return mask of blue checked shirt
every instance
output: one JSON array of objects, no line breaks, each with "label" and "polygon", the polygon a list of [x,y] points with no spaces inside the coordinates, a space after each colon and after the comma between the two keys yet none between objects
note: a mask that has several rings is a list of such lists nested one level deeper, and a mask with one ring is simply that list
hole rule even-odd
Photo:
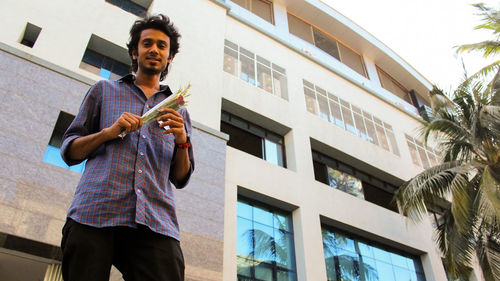
[{"label": "blue checked shirt", "polygon": [[[189,147],[190,170],[184,182],[177,182],[173,174],[173,160],[176,150],[173,134],[167,134],[164,129],[159,127],[157,122],[152,122],[129,134],[123,139],[119,138],[106,142],[89,156],[82,176],[76,190],[67,216],[80,223],[96,227],[125,226],[136,228],[138,224],[146,225],[156,232],[179,240],[179,230],[172,184],[177,188],[183,188],[188,182],[194,167],[193,147]],[[111,125],[126,111],[140,116],[173,93],[168,86],[162,85],[160,91],[147,99],[140,88],[135,85],[135,76],[128,75],[117,81],[102,80],[93,85],[85,96],[77,115],[64,135],[60,153],[68,166],[80,163],[67,157],[67,151],[70,144],[76,138],[98,132]],[[184,108],[179,111],[184,118],[187,135],[191,136],[192,128],[188,111]]]}]

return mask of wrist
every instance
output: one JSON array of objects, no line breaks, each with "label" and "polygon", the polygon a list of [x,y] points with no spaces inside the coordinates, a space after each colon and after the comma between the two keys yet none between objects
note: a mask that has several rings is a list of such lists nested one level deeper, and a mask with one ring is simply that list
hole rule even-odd
[{"label": "wrist", "polygon": [[179,143],[175,142],[177,143],[175,144],[178,149],[186,149],[190,147],[191,145],[189,137],[186,137],[186,141],[183,143]]}]

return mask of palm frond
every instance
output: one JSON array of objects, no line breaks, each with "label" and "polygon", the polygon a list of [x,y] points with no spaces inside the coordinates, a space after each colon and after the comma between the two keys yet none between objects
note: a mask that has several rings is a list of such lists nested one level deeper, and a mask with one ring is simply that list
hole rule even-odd
[{"label": "palm frond", "polygon": [[496,41],[489,40],[480,42],[476,43],[468,44],[461,45],[456,47],[458,53],[467,52],[480,51],[483,53],[483,57],[486,58],[491,57],[489,56],[496,55],[500,50],[500,42]]},{"label": "palm frond", "polygon": [[496,178],[499,177],[495,173],[490,167],[486,166],[482,172],[481,181],[479,187],[479,191],[478,202],[480,211],[484,221],[490,225],[496,225],[500,223],[500,184]]},{"label": "palm frond", "polygon": [[453,162],[448,162],[435,166],[424,171],[402,185],[396,192],[394,198],[402,214],[406,215],[412,220],[417,222],[427,217],[427,206],[435,206],[443,200],[447,200],[452,188],[457,188],[466,183],[468,177],[466,172],[462,168],[463,161],[455,161]]},{"label": "palm frond", "polygon": [[449,274],[455,279],[462,278],[466,281],[471,270],[471,266],[475,250],[473,240],[472,232],[460,233],[455,224],[456,223],[450,206],[443,214],[443,223],[436,228],[436,240],[439,247],[444,258],[444,262]]},{"label": "palm frond", "polygon": [[497,60],[482,68],[470,76],[461,83],[468,82],[470,82],[477,79],[484,79],[488,78],[491,74],[500,69],[500,60]]},{"label": "palm frond", "polygon": [[487,129],[496,139],[500,139],[500,106],[492,105],[486,105],[481,108],[481,110],[479,116],[479,120],[482,127]]},{"label": "palm frond", "polygon": [[497,226],[485,225],[480,229],[486,230],[479,233],[479,236],[477,240],[477,255],[480,265],[483,270],[483,274],[486,280],[491,280],[496,281],[500,280],[500,244],[498,240],[499,235]]},{"label": "palm frond", "polygon": [[491,94],[491,99],[490,104],[500,106],[500,70],[497,70],[497,72],[492,81],[490,84],[491,88],[490,92]]}]

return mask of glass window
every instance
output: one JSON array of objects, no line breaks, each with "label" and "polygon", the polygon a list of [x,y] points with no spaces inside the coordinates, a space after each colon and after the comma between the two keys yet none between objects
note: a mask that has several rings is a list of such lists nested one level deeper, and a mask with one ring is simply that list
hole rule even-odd
[{"label": "glass window", "polygon": [[67,113],[60,111],[58,118],[47,147],[43,157],[43,161],[60,167],[74,171],[79,173],[83,173],[85,166],[86,161],[76,165],[70,166],[67,165],[62,158],[60,152],[60,148],[62,145],[62,139],[66,130],[70,125],[74,118],[74,116]]},{"label": "glass window", "polygon": [[[296,281],[296,271],[294,250],[293,233],[291,222],[291,215],[276,209],[262,206],[258,204],[250,203],[245,199],[239,199],[237,207],[237,266],[238,280],[247,280],[256,281],[260,280],[279,281],[283,280]],[[250,209],[253,218],[249,220],[246,218]]]},{"label": "glass window", "polygon": [[253,53],[249,52],[248,53],[252,54],[252,57],[248,57],[247,55],[244,55],[243,48],[240,48],[240,68],[241,66],[240,73],[240,78],[245,81],[253,85],[255,85],[255,65],[253,57]]},{"label": "glass window", "polygon": [[417,141],[417,150],[418,152],[423,165],[424,169],[426,169],[430,167],[429,161],[427,158],[425,150],[422,143]]},{"label": "glass window", "polygon": [[250,154],[282,167],[285,167],[284,149],[283,142],[283,137],[266,130],[263,128],[250,123],[233,115],[226,112],[221,113],[225,117],[221,119],[221,131],[230,135],[230,139],[227,144],[232,147],[236,148]]},{"label": "glass window", "polygon": [[314,114],[318,114],[318,112],[316,104],[316,100],[314,90],[312,90],[306,87],[304,87],[304,91],[306,104],[306,107],[308,111]]},{"label": "glass window", "polygon": [[332,187],[340,190],[355,196],[359,198],[364,199],[362,184],[360,180],[348,174],[334,169],[330,167],[327,167],[328,175],[328,184]]},{"label": "glass window", "polygon": [[365,77],[367,76],[365,71],[363,62],[362,61],[361,56],[356,53],[349,48],[344,45],[340,43],[337,45],[339,46],[341,61],[355,71],[361,75]]},{"label": "glass window", "polygon": [[391,152],[400,157],[400,154],[394,133],[391,125],[377,118],[344,100],[305,80],[303,80],[306,105],[308,111],[318,115],[322,118],[362,138],[382,147],[386,150]]},{"label": "glass window", "polygon": [[400,155],[399,151],[395,137],[394,133],[391,126],[388,124],[384,122],[383,125],[384,123],[385,130],[388,138],[389,144],[390,142],[391,151],[395,154],[399,156]]},{"label": "glass window", "polygon": [[421,271],[420,272],[421,264],[418,257],[407,254],[403,254],[395,250],[389,250],[383,249],[383,247],[371,242],[367,243],[360,239],[341,234],[337,231],[322,226],[323,242],[327,275],[328,280],[339,280],[387,281],[414,281],[419,276],[417,281],[426,281]]},{"label": "glass window", "polygon": [[236,76],[238,75],[238,52],[226,46],[225,45],[224,52],[224,63],[223,67],[224,71],[225,71]]},{"label": "glass window", "polygon": [[383,127],[377,124],[376,126],[376,130],[378,138],[380,141],[381,146],[382,146],[385,150],[390,151],[389,146],[388,140]]},{"label": "glass window", "polygon": [[407,143],[409,148],[412,160],[415,165],[421,166],[419,160],[419,158],[417,150],[415,144],[411,141],[407,139]]},{"label": "glass window", "polygon": [[271,23],[273,23],[272,7],[272,2],[265,0],[232,0],[232,2],[246,9],[265,20]]},{"label": "glass window", "polygon": [[251,4],[251,11],[258,16],[271,23],[273,23],[273,13],[272,2],[264,0],[250,0]]},{"label": "glass window", "polygon": [[405,88],[388,74],[384,71],[377,67],[379,77],[382,87],[409,103],[412,104],[409,94],[408,90]]},{"label": "glass window", "polygon": [[312,35],[312,28],[310,25],[296,17],[288,13],[288,21],[289,29],[290,33],[291,33],[312,44],[314,44],[313,38]]},{"label": "glass window", "polygon": [[343,63],[361,75],[367,77],[366,71],[364,65],[361,55],[360,55],[345,45],[335,39],[331,34],[327,33],[295,16],[288,13],[288,20],[289,32],[312,44]]},{"label": "glass window", "polygon": [[147,11],[149,8],[152,2],[152,0],[135,1],[127,0],[104,0],[107,2],[119,7],[120,8],[126,11],[134,14],[141,17],[146,15]]},{"label": "glass window", "polygon": [[228,40],[225,40],[223,69],[224,71],[239,77],[243,80],[264,90],[270,93],[277,95],[286,100],[288,100],[286,71],[285,69],[263,58],[244,48],[240,47],[234,43]]},{"label": "glass window", "polygon": [[350,107],[342,106],[342,115],[344,119],[345,125],[346,130],[350,131],[350,132],[355,134],[358,135],[358,132],[355,127],[353,117],[351,112]]},{"label": "glass window", "polygon": [[414,164],[426,168],[436,165],[440,163],[439,157],[437,155],[439,154],[434,149],[424,146],[422,142],[416,140],[412,137],[407,134],[405,134],[406,139],[409,150]]},{"label": "glass window", "polygon": [[265,151],[265,160],[272,163],[283,167],[283,156],[282,145],[274,142],[267,139],[265,139],[265,145],[264,143]]},{"label": "glass window", "polygon": [[330,55],[334,57],[338,60],[340,60],[339,52],[338,48],[337,41],[320,31],[315,28],[313,28],[313,32],[314,40],[316,46]]},{"label": "glass window", "polygon": [[360,109],[358,107],[352,106],[353,114],[356,127],[357,130],[359,134],[362,138],[367,140],[369,139],[367,134],[366,129]]},{"label": "glass window", "polygon": [[331,99],[329,99],[329,103],[331,111],[331,117],[334,123],[338,126],[344,129],[345,129],[342,115],[340,105],[339,103]]},{"label": "glass window", "polygon": [[320,117],[327,121],[329,121],[330,113],[327,98],[324,96],[320,94],[317,95],[320,113]]},{"label": "glass window", "polygon": [[273,80],[274,94],[275,94],[282,97],[282,98],[286,100],[288,99],[287,88],[287,80],[286,75],[282,72],[273,71]]},{"label": "glass window", "polygon": [[271,73],[271,69],[268,67],[258,62],[257,67],[257,71],[258,81],[257,85],[260,89],[261,88],[270,93],[273,93],[273,89]]},{"label": "glass window", "polygon": [[130,62],[127,50],[113,43],[95,35],[92,35],[86,49],[79,67],[102,77],[106,79],[117,79],[130,73]]}]

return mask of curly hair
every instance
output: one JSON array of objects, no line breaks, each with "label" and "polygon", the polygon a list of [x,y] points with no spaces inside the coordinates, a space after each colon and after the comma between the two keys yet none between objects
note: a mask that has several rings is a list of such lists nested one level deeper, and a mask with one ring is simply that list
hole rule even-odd
[{"label": "curly hair", "polygon": [[[132,58],[135,51],[137,53],[140,36],[143,30],[150,29],[156,29],[161,31],[169,37],[170,41],[170,48],[169,59],[173,58],[179,51],[179,40],[181,36],[177,29],[167,16],[161,14],[156,15],[148,16],[144,18],[135,21],[130,30],[130,36],[128,44],[127,42],[128,52],[132,63],[131,70],[136,73],[138,69],[138,64],[137,59]],[[160,80],[161,81],[167,76],[169,63],[167,63],[167,66],[163,72],[161,73]]]}]

